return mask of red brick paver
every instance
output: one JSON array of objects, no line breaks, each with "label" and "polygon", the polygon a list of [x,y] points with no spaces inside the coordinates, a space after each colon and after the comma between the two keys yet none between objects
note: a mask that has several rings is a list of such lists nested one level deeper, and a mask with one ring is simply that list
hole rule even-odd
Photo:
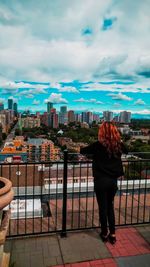
[{"label": "red brick paver", "polygon": [[106,243],[107,248],[108,248],[111,253],[113,257],[128,256],[133,256],[137,255],[146,254],[150,253],[150,249],[149,245],[141,236],[135,228],[127,228],[123,229],[118,229],[116,234],[117,236],[117,241],[115,245],[111,245],[110,243]]},{"label": "red brick paver", "polygon": [[[91,261],[90,262],[90,267],[117,267],[118,266],[114,260],[115,259],[110,258],[106,258],[106,259]],[[80,267],[80,265],[78,266]]]},{"label": "red brick paver", "polygon": [[109,258],[107,259],[98,260],[83,262],[74,263],[70,264],[67,264],[55,266],[56,267],[116,267],[118,266],[114,260],[115,259]]}]

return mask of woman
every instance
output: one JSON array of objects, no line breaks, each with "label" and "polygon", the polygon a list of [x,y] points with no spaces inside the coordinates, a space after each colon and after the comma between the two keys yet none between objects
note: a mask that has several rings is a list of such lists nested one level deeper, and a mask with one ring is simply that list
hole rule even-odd
[{"label": "woman", "polygon": [[[97,201],[99,209],[99,218],[101,226],[101,231],[100,236],[103,241],[109,240],[113,244],[116,242],[115,229],[114,201],[114,199],[117,189],[117,178],[123,175],[123,168],[121,158],[121,153],[127,153],[127,151],[121,140],[120,134],[116,127],[113,123],[107,122],[103,122],[99,129],[98,134],[98,141],[86,147],[80,149],[80,154],[91,154],[93,158],[92,166],[94,179],[94,190],[96,194]],[[107,227],[107,222],[108,220],[109,233]]]}]

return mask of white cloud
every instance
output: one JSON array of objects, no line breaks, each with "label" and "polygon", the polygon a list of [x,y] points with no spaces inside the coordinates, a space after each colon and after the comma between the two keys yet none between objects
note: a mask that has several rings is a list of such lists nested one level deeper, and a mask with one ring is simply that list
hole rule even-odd
[{"label": "white cloud", "polygon": [[25,94],[24,97],[27,98],[32,98],[30,99],[34,98],[34,95],[30,94]]},{"label": "white cloud", "polygon": [[124,100],[131,101],[132,99],[132,98],[127,96],[127,95],[121,93],[115,94],[113,94],[109,93],[111,94],[107,94],[112,97],[112,99],[120,100]]},{"label": "white cloud", "polygon": [[114,103],[113,106],[117,108],[118,108],[122,105],[119,103]]},{"label": "white cloud", "polygon": [[50,102],[54,103],[55,104],[61,104],[59,103],[63,104],[63,103],[67,104],[69,102],[64,98],[62,98],[62,94],[52,93],[49,98],[44,100],[45,103]]},{"label": "white cloud", "polygon": [[11,90],[20,88],[24,89],[22,88],[28,89],[29,87],[29,89],[33,88],[40,91],[40,90],[44,90],[43,89],[48,87],[48,85],[40,84],[37,83],[33,84],[26,82],[15,82],[6,80],[2,80],[1,82],[0,80],[0,86],[2,89]]},{"label": "white cloud", "polygon": [[81,99],[77,99],[73,101],[75,102],[88,103],[99,104],[103,104],[103,102],[99,101],[98,101],[95,99],[89,99],[79,98]]},{"label": "white cloud", "polygon": [[133,103],[136,105],[145,105],[146,104],[142,99],[139,99]]},{"label": "white cloud", "polygon": [[86,102],[88,101],[83,98],[78,99],[74,100],[74,102]]},{"label": "white cloud", "polygon": [[99,101],[97,101],[96,104],[105,104],[103,102]]},{"label": "white cloud", "polygon": [[[124,1],[114,1],[109,0],[101,1],[86,0],[86,6],[84,0],[71,1],[65,0],[61,2],[57,0],[53,1],[45,0],[44,3],[41,1],[21,1],[14,0],[13,3],[0,3],[0,12],[1,16],[0,33],[1,44],[0,49],[1,67],[0,72],[3,72],[5,76],[12,80],[61,81],[66,79],[71,80],[77,79],[82,81],[91,80],[99,80],[104,78],[120,77],[122,78],[131,77],[136,80],[141,78],[136,74],[146,69],[150,62],[149,53],[150,42],[149,29],[149,1],[144,1],[137,0],[132,3],[128,0]],[[117,21],[112,29],[108,31],[101,31],[103,18],[116,17]],[[83,29],[88,27],[92,28],[92,34],[90,38],[82,35]]]},{"label": "white cloud", "polygon": [[[50,84],[50,88],[52,88],[56,89],[61,93],[62,92],[75,93],[79,93],[79,91],[73,86],[64,86],[61,84],[57,82],[51,82]],[[65,81],[68,82],[70,81]]]},{"label": "white cloud", "polygon": [[[42,1],[38,0],[24,1],[15,0],[13,1],[0,1],[0,56],[1,60],[0,73],[0,91],[1,95],[6,93],[23,98],[32,98],[36,95],[45,94],[57,90],[59,94],[49,96],[51,100],[60,103],[67,103],[67,99],[63,98],[63,92],[68,92],[67,96],[69,101],[69,93],[80,93],[80,97],[87,97],[86,92],[91,91],[94,101],[88,100],[78,101],[99,110],[102,102],[95,99],[95,91],[106,91],[113,93],[112,98],[118,100],[125,100],[130,101],[131,97],[127,96],[126,93],[137,93],[146,94],[150,93],[150,60],[149,51],[150,43],[149,26],[150,22],[149,11],[149,0],[141,1],[140,0],[134,1],[129,0],[123,1],[101,0],[87,0],[85,5],[85,0],[78,0],[74,1],[66,0],[62,1],[58,0],[52,1],[46,0]],[[101,31],[104,18],[113,18],[117,18],[112,28],[108,31]],[[77,80],[81,82],[90,81],[94,83],[84,85],[80,88],[71,86],[62,86],[61,82],[66,81],[70,82]],[[132,81],[135,83],[129,84],[103,84],[98,81],[106,82],[111,81]],[[21,81],[27,81],[48,82],[48,85],[35,84],[25,83]],[[84,36],[83,33],[86,28],[90,28],[92,33]],[[140,101],[134,103],[140,110]],[[17,83],[13,81],[19,81],[21,82]],[[22,88],[21,92],[18,88]],[[99,106],[91,104],[99,104]]]},{"label": "white cloud", "polygon": [[32,104],[35,105],[39,105],[40,103],[40,101],[35,99]]},{"label": "white cloud", "polygon": [[66,87],[61,87],[59,90],[58,88],[59,92],[63,92],[74,93],[79,93],[79,91],[74,87],[68,86],[64,86]]},{"label": "white cloud", "polygon": [[[150,79],[149,79],[144,82],[142,78],[141,80],[132,84],[133,83],[129,80],[130,81],[122,81],[122,85],[120,82],[119,84],[113,80],[108,80],[112,82],[113,83],[106,83],[109,81],[107,80],[101,83],[96,83],[98,82],[88,84],[79,89],[81,90],[80,91],[100,91],[120,92],[141,93],[150,93],[149,87],[150,81]],[[118,81],[119,83],[119,80]]]}]

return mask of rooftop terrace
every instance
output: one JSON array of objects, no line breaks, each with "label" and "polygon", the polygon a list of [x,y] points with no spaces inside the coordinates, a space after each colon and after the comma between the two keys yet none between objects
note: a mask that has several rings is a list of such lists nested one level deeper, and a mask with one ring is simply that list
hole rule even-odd
[{"label": "rooftop terrace", "polygon": [[115,209],[117,232],[117,242],[115,246],[102,243],[99,237],[99,228],[98,210],[94,192],[91,171],[91,161],[82,161],[78,162],[68,160],[65,155],[62,167],[62,161],[55,162],[55,169],[51,162],[0,164],[0,175],[13,181],[15,196],[11,206],[12,210],[12,215],[9,227],[8,238],[5,249],[11,251],[11,264],[15,267],[20,267],[24,266],[31,267],[37,266],[44,267],[56,266],[81,267],[107,266],[105,267],[124,266],[149,266],[150,258],[150,250],[149,246],[150,238],[150,228],[148,224],[150,221],[150,179],[148,179],[147,172],[142,178],[142,171],[149,169],[149,159],[136,158],[123,160],[126,176],[120,178],[118,182],[119,189],[115,198]]}]

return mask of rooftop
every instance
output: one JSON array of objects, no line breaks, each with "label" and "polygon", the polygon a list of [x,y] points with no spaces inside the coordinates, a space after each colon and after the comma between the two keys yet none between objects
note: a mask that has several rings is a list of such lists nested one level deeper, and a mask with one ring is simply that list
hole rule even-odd
[{"label": "rooftop", "polygon": [[132,227],[117,228],[116,235],[117,233],[117,241],[115,245],[108,243],[104,244],[99,237],[99,229],[74,232],[69,232],[65,238],[61,238],[59,234],[48,235],[40,237],[31,237],[9,240],[6,243],[5,250],[11,250],[11,264],[15,267],[51,267],[55,266],[60,267],[130,267],[148,267],[150,260],[150,249],[149,245],[150,241],[150,226],[148,225]]},{"label": "rooftop", "polygon": [[[113,246],[109,243],[103,244],[99,237],[100,228],[99,223],[98,209],[93,187],[91,168],[91,161],[86,160],[78,162],[74,161],[67,161],[65,157],[64,162],[60,161],[55,162],[55,169],[51,166],[51,162],[42,162],[44,169],[39,169],[41,162],[35,163],[30,163],[0,164],[0,175],[9,178],[13,183],[15,195],[11,205],[12,211],[5,251],[10,251],[11,255],[11,265],[14,267],[48,267],[52,266],[63,267],[113,267],[117,266],[126,267],[145,267],[149,266],[150,258],[150,250],[149,246],[150,238],[150,227],[148,224],[150,220],[150,180],[147,176],[143,179],[140,172],[149,166],[149,160],[137,158],[133,160],[127,159],[124,166],[126,171],[126,175],[118,180],[118,191],[115,198],[114,205],[115,206],[117,243]],[[63,168],[59,169],[60,163]]]}]

